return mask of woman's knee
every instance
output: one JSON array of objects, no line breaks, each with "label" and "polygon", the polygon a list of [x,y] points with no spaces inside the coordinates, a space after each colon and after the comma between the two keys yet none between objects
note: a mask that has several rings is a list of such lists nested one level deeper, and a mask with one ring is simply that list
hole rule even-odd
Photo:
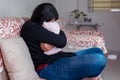
[{"label": "woman's knee", "polygon": [[96,65],[100,65],[104,67],[106,64],[107,60],[105,56],[106,55],[103,55],[97,54],[96,58],[97,57],[96,63],[98,64]]},{"label": "woman's knee", "polygon": [[92,51],[96,53],[104,54],[102,49],[97,47],[93,47],[95,48],[91,48]]},{"label": "woman's knee", "polygon": [[91,69],[93,73],[94,74],[90,75],[94,77],[97,76],[102,72],[106,65],[107,61],[105,56],[104,55],[100,55],[100,54],[96,56],[96,60],[92,62],[91,63],[92,67],[91,65]]}]

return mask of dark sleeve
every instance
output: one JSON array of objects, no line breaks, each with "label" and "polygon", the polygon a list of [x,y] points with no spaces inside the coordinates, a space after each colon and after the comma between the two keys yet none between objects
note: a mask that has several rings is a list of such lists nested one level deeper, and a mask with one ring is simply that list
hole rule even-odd
[{"label": "dark sleeve", "polygon": [[31,29],[31,32],[34,38],[39,42],[43,42],[51,44],[59,48],[63,48],[66,44],[67,40],[66,41],[66,37],[63,31],[62,32],[61,30],[59,35],[49,31],[38,24],[33,23],[31,22],[27,22],[29,23],[25,25],[30,27],[28,28]]}]

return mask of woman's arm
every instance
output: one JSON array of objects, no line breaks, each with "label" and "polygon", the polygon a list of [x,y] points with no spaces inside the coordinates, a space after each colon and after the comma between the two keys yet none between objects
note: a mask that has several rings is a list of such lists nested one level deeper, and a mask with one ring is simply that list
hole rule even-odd
[{"label": "woman's arm", "polygon": [[62,32],[61,30],[59,35],[49,31],[41,26],[39,25],[41,24],[36,24],[32,22],[27,22],[24,26],[28,29],[29,27],[30,32],[31,32],[33,37],[39,42],[49,43],[50,44],[56,46],[54,47],[62,48],[66,45],[67,39],[66,41],[66,37],[63,31]]},{"label": "woman's arm", "polygon": [[54,48],[56,46],[50,45],[52,44],[44,43],[42,42],[40,45],[41,49],[45,52],[46,52]]}]

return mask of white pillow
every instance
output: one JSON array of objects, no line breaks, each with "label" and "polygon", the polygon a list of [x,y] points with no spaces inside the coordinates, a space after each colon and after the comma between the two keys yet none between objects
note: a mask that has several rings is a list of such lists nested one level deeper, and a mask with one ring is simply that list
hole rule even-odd
[{"label": "white pillow", "polygon": [[35,80],[39,79],[39,78],[36,72],[35,72],[33,63],[29,52],[28,48],[25,43],[23,39],[20,37],[16,37],[14,38],[1,39],[0,42],[0,46],[2,54],[6,69],[7,69],[9,77],[10,77],[10,80]]}]

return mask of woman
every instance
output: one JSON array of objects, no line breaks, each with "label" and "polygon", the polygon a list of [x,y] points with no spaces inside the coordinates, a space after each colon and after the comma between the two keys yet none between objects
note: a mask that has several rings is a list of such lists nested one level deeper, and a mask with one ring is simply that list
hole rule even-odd
[{"label": "woman", "polygon": [[[98,79],[93,77],[96,77],[101,73],[104,68],[106,64],[106,59],[104,55],[102,50],[98,48],[92,48],[79,51],[74,53],[70,52],[66,52],[60,51],[57,53],[52,55],[48,55],[44,54],[44,51],[48,51],[52,49],[53,47],[62,48],[66,45],[66,37],[63,31],[61,29],[59,34],[56,34],[42,27],[44,21],[45,22],[53,22],[57,20],[59,16],[57,11],[55,7],[52,4],[48,3],[45,3],[38,5],[35,9],[31,17],[31,20],[26,22],[23,26],[21,32],[21,36],[25,41],[30,51],[33,62],[35,66],[35,68],[39,76],[46,79],[47,80],[79,80],[83,79],[87,77],[92,80],[94,80]],[[46,46],[44,44],[41,43],[44,43],[51,44]]]}]

